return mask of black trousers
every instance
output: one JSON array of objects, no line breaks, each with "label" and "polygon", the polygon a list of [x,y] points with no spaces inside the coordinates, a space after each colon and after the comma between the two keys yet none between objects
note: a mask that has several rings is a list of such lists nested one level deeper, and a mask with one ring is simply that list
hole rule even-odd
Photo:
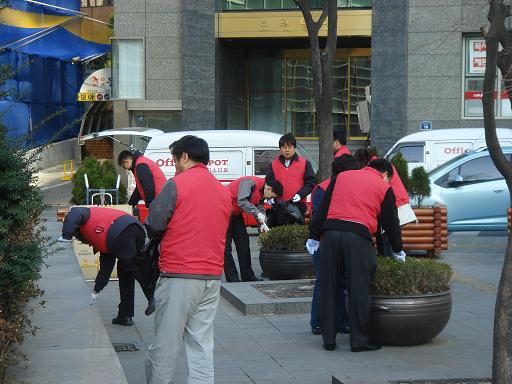
[{"label": "black trousers", "polygon": [[351,347],[357,347],[369,344],[368,329],[371,300],[370,291],[371,281],[376,268],[376,253],[371,241],[354,233],[334,230],[328,230],[323,233],[320,245],[321,277],[319,311],[319,315],[324,343],[334,343],[337,331],[336,316],[336,295],[342,279],[346,280],[345,284],[349,292],[349,308],[350,342]]},{"label": "black trousers", "polygon": [[118,307],[118,317],[134,317],[134,304],[135,280],[138,281],[147,299],[150,300],[152,296],[149,287],[150,278],[147,274],[142,272],[136,260],[140,263],[140,253],[145,241],[145,233],[138,225],[128,225],[121,233],[115,242],[114,249],[108,254],[100,253],[100,269],[95,280],[94,291],[99,292],[107,285],[115,264],[116,259],[118,260],[117,271],[119,282],[120,303]]},{"label": "black trousers", "polygon": [[251,255],[250,251],[249,238],[242,215],[232,215],[229,224],[226,236],[226,242],[224,256],[224,268],[225,276],[227,281],[232,281],[238,278],[238,272],[233,258],[231,242],[234,241],[238,257],[241,277],[242,281],[250,280],[254,278],[254,273],[251,264]]}]

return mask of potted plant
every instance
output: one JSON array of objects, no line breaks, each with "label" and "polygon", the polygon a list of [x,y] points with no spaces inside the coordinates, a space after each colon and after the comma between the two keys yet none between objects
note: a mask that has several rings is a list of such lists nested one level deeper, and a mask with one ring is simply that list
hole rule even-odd
[{"label": "potted plant", "polygon": [[377,268],[371,287],[372,299],[369,334],[371,341],[385,345],[405,346],[425,343],[436,337],[446,325],[451,315],[452,302],[449,283],[452,275],[452,268],[446,263],[430,259],[419,259],[408,257],[404,263],[392,258],[378,257]]},{"label": "potted plant", "polygon": [[411,199],[414,199],[417,203],[418,207],[421,207],[421,204],[424,198],[429,197],[431,193],[430,180],[428,174],[423,167],[417,167],[412,170],[411,177],[409,181],[409,192]]},{"label": "potted plant", "polygon": [[309,278],[314,277],[314,265],[312,256],[307,251],[305,246],[309,233],[308,227],[304,225],[294,224],[275,227],[268,232],[261,234],[259,239],[260,251],[259,259],[262,270],[271,280],[279,280]]}]

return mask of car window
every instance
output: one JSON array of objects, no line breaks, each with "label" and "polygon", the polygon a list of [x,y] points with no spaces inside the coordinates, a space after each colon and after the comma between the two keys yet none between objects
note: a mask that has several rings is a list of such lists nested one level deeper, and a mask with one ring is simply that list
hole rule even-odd
[{"label": "car window", "polygon": [[270,164],[279,154],[279,150],[273,149],[255,149],[254,152],[254,174],[260,176],[266,175],[267,170]]},{"label": "car window", "polygon": [[397,147],[393,152],[390,157],[391,159],[395,157],[398,152],[400,152],[406,161],[410,163],[424,163],[424,144],[415,144],[413,145],[405,145]]},{"label": "car window", "polygon": [[453,181],[458,175],[462,176],[464,182],[480,182],[494,180],[502,178],[502,175],[498,171],[491,160],[490,156],[484,156],[466,162],[450,171],[448,175],[447,181]]}]

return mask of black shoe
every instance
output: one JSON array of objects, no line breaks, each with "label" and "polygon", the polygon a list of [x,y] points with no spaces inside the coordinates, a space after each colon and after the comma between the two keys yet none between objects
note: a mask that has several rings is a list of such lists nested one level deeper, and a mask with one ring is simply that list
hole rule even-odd
[{"label": "black shoe", "polygon": [[358,352],[373,351],[381,349],[381,345],[377,344],[367,344],[369,345],[365,345],[357,347],[351,347],[351,351],[354,352]]},{"label": "black shoe", "polygon": [[319,327],[313,327],[312,325],[311,330],[314,335],[321,335],[322,333],[321,328]]},{"label": "black shoe", "polygon": [[230,283],[239,282],[240,282],[240,280],[237,276],[235,277],[226,277],[226,282]]},{"label": "black shoe", "polygon": [[132,319],[132,317],[121,317],[117,316],[116,318],[112,319],[112,324],[127,326],[132,326],[134,323]]},{"label": "black shoe", "polygon": [[338,329],[338,333],[346,334],[350,334],[350,330],[349,326],[345,326],[342,328]]},{"label": "black shoe", "polygon": [[336,343],[324,343],[323,346],[324,349],[328,351],[333,351],[336,347]]},{"label": "black shoe", "polygon": [[260,279],[253,275],[253,276],[247,279],[243,279],[242,281],[247,282],[251,282],[262,281],[264,280]]},{"label": "black shoe", "polygon": [[153,297],[152,299],[148,301],[148,304],[146,309],[145,310],[145,314],[146,316],[150,316],[155,310],[155,300]]}]

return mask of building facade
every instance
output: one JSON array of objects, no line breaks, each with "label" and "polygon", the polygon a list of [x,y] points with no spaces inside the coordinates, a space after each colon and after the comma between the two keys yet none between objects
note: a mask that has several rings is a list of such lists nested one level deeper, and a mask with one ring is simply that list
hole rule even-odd
[{"label": "building facade", "polygon": [[[193,1],[115,0],[115,36],[113,43],[114,127],[141,126],[159,128],[166,131],[206,129],[254,129],[280,133],[293,132],[316,156],[317,134],[307,32],[301,13],[291,0],[200,0]],[[384,152],[400,137],[420,130],[420,121],[430,121],[434,128],[483,127],[480,99],[485,65],[485,45],[478,35],[479,27],[486,23],[487,0],[338,0],[338,47],[333,69],[334,96],[333,105],[334,130],[345,132],[353,148],[363,144],[368,137],[361,131],[356,104],[366,98],[365,91],[371,84],[371,143]],[[512,113],[507,100],[497,96],[497,114],[499,126],[509,126]],[[322,0],[311,0],[313,7],[321,8]]]}]

